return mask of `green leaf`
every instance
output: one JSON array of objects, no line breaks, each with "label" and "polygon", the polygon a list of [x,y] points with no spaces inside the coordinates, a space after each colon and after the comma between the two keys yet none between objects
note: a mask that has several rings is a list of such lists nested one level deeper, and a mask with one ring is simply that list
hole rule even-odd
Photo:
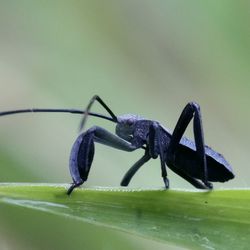
[{"label": "green leaf", "polygon": [[227,190],[205,191],[161,190],[135,190],[124,188],[84,188],[75,190],[71,196],[67,196],[66,192],[68,185],[2,184],[0,186],[0,202],[36,209],[51,213],[70,217],[85,221],[90,223],[102,225],[153,239],[167,242],[193,249],[247,249],[250,244],[250,190]]}]

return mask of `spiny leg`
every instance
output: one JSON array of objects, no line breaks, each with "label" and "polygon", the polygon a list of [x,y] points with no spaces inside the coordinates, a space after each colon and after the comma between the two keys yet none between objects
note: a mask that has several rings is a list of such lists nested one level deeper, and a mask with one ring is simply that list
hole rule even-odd
[{"label": "spiny leg", "polygon": [[83,128],[85,124],[90,110],[95,101],[98,101],[106,110],[111,116],[114,122],[117,122],[117,118],[113,112],[111,110],[105,103],[98,95],[96,95],[92,97],[87,106],[85,110],[85,112],[82,120],[80,124],[79,130],[81,131]]},{"label": "spiny leg", "polygon": [[[174,161],[173,158],[177,149],[181,139],[186,129],[192,118],[194,118],[193,121],[193,127],[196,150],[199,158],[202,165],[203,175],[203,180],[202,180],[205,186],[210,189],[212,188],[212,184],[208,181],[207,164],[205,152],[204,135],[203,131],[201,115],[200,108],[198,104],[194,102],[189,102],[185,107],[181,114],[173,132],[171,140],[169,146],[167,154],[168,158],[167,162],[170,164]],[[189,178],[187,177],[183,179],[185,179],[190,182]]]}]

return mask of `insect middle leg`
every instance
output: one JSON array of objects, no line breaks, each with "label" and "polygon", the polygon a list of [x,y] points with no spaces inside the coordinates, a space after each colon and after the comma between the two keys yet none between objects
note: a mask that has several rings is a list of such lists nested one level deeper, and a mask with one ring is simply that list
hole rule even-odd
[{"label": "insect middle leg", "polygon": [[157,122],[153,122],[150,126],[149,131],[149,139],[145,152],[144,156],[135,163],[127,172],[123,178],[121,182],[122,187],[123,186],[127,186],[132,178],[139,169],[148,161],[152,158],[155,159],[159,156],[160,156],[161,168],[162,176],[164,183],[165,187],[168,188],[169,186],[169,181],[167,177],[167,173],[165,159],[163,147],[161,143],[160,136],[159,124]]},{"label": "insect middle leg", "polygon": [[146,150],[145,153],[142,158],[141,158],[127,171],[122,180],[120,184],[122,186],[128,186],[128,185],[130,182],[132,178],[135,174],[145,163],[151,159],[151,157],[148,152],[148,150]]},{"label": "insect middle leg", "polygon": [[152,157],[154,159],[158,157],[158,155],[160,156],[161,170],[163,181],[166,188],[169,188],[169,181],[167,177],[167,171],[166,167],[165,158],[161,137],[161,134],[159,124],[156,122],[154,122],[150,125],[149,130],[149,142],[148,144],[149,148],[149,152]]}]

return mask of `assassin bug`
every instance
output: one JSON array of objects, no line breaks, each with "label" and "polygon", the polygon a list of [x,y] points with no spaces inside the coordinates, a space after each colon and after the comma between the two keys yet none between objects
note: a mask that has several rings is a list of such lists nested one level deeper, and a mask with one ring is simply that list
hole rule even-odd
[{"label": "assassin bug", "polygon": [[[131,152],[137,149],[144,149],[144,154],[126,173],[121,182],[121,186],[127,186],[136,172],[150,159],[155,159],[159,156],[161,168],[161,172],[165,187],[169,188],[169,181],[167,177],[167,166],[174,172],[199,189],[213,189],[212,182],[225,182],[234,178],[232,168],[223,156],[204,144],[204,138],[200,108],[198,104],[194,102],[189,102],[183,110],[172,133],[156,121],[146,119],[137,115],[129,114],[116,116],[99,96],[95,95],[90,101],[87,107],[84,111],[73,109],[23,109],[0,112],[0,116],[32,112],[57,112],[79,114],[83,114],[83,118],[80,125],[80,131],[83,130],[85,124],[88,116],[94,116],[111,121],[116,123],[116,130],[114,134],[101,127],[95,126],[90,128],[79,135],[73,145],[71,150],[69,164],[70,172],[73,182],[67,192],[68,195],[77,187],[81,185],[87,180],[94,156],[95,148],[95,142],[100,143],[118,149]],[[101,114],[90,112],[90,110],[95,101],[99,102],[105,110],[109,113],[110,117]],[[194,141],[190,140],[183,136],[188,125],[193,118],[193,123]]]}]

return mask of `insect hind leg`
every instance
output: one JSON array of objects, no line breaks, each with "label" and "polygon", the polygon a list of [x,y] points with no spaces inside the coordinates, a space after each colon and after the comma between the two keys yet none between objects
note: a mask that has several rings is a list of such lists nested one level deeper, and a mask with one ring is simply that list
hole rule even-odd
[{"label": "insect hind leg", "polygon": [[176,168],[171,165],[168,165],[169,168],[175,173],[184,179],[195,187],[199,189],[208,189],[207,185],[200,181],[188,175],[179,169]]},{"label": "insect hind leg", "polygon": [[202,122],[201,113],[200,108],[198,104],[194,102],[189,102],[185,107],[182,112],[176,125],[172,135],[167,154],[167,165],[174,165],[174,157],[179,144],[182,137],[188,125],[193,117],[193,129],[196,148],[197,154],[202,169],[197,169],[197,171],[203,171],[203,178],[201,179],[204,184],[208,189],[212,189],[212,184],[208,181],[207,164],[205,150],[204,136]]}]

